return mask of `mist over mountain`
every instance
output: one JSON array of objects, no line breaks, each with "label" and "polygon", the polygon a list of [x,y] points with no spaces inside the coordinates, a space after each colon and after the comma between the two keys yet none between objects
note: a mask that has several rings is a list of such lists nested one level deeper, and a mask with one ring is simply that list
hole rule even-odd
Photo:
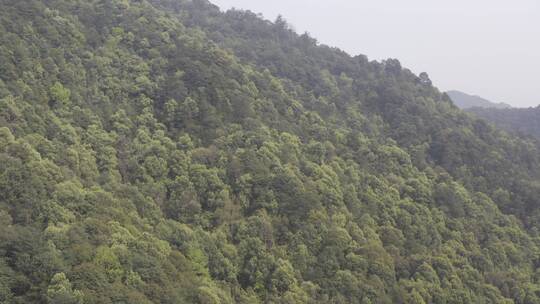
[{"label": "mist over mountain", "polygon": [[297,35],[282,17],[270,22],[251,12],[239,10],[222,11],[206,0],[3,0],[0,9],[0,303],[198,303],[203,304],[264,303],[540,303],[540,153],[537,141],[509,134],[455,107],[447,95],[433,86],[426,72],[415,75],[395,58],[377,62],[321,44],[307,34]]},{"label": "mist over mountain", "polygon": [[487,108],[504,109],[511,108],[511,106],[507,104],[503,103],[498,103],[492,102],[479,96],[471,95],[455,90],[451,90],[446,92],[451,99],[454,104],[461,109],[467,109],[476,107],[481,108]]}]

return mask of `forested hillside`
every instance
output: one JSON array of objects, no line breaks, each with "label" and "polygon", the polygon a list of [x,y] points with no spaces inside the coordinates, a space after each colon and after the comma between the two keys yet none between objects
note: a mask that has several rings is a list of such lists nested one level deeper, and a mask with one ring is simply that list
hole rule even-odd
[{"label": "forested hillside", "polygon": [[426,73],[416,76],[393,58],[380,63],[319,44],[311,36],[295,34],[281,17],[271,23],[248,11],[221,12],[206,0],[2,0],[0,10],[0,303],[391,303],[540,303],[540,181],[540,156],[537,144],[499,131],[453,106],[448,96],[434,88]]},{"label": "forested hillside", "polygon": [[511,133],[515,133],[540,139],[540,107],[529,108],[498,109],[490,109],[472,108],[467,110],[478,117],[482,118],[493,123],[498,127]]}]

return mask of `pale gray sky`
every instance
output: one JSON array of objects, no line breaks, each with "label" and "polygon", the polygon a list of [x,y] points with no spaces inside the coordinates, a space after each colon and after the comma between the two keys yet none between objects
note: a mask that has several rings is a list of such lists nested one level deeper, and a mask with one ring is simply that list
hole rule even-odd
[{"label": "pale gray sky", "polygon": [[457,89],[471,94],[475,94],[496,102],[505,102],[518,107],[537,106],[540,102],[540,0],[456,0],[450,1],[422,0],[222,0],[210,0],[225,10],[233,7],[261,13],[268,19],[274,20],[279,13],[299,32],[308,32],[321,43],[338,47],[353,55],[363,54],[372,59],[398,58],[405,67],[416,73],[427,71],[435,85],[442,90]]}]

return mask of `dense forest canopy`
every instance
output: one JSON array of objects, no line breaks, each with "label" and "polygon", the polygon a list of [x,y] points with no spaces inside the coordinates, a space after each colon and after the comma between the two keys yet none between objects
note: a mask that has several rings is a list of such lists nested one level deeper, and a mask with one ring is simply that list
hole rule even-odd
[{"label": "dense forest canopy", "polygon": [[271,23],[248,11],[231,10],[226,13],[204,0],[3,0],[0,8],[0,303],[202,303],[540,303],[540,205],[540,156],[536,142],[508,135],[456,108],[445,94],[433,87],[426,73],[417,76],[392,58],[379,63],[320,44],[307,34],[297,35],[281,17]]},{"label": "dense forest canopy", "polygon": [[524,136],[533,137],[540,140],[540,107],[531,107],[529,108],[494,109],[473,108],[466,110],[469,112],[492,123],[498,127],[512,133]]}]

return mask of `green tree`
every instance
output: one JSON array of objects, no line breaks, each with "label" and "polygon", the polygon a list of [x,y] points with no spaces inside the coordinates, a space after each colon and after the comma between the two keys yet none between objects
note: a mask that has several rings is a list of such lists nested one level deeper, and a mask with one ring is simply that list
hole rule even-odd
[{"label": "green tree", "polygon": [[71,283],[64,273],[57,273],[52,278],[47,290],[47,295],[48,303],[61,304],[83,304],[83,294],[77,290],[73,290]]}]

